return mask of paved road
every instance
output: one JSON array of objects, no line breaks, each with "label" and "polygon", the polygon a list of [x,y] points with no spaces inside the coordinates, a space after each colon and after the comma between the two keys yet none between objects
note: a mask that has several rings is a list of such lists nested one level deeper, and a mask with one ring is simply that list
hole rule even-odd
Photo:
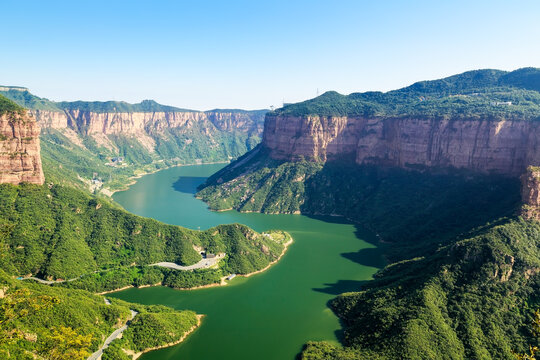
[{"label": "paved road", "polygon": [[118,338],[128,327],[129,325],[129,321],[130,321],[139,313],[133,310],[129,310],[131,311],[131,317],[125,325],[120,328],[116,330],[106,339],[104,343],[99,350],[95,352],[86,359],[89,360],[95,360],[99,359],[102,355],[104,350],[109,346],[111,342]]},{"label": "paved road", "polygon": [[149,265],[154,266],[164,267],[177,270],[190,270],[208,268],[218,263],[225,255],[223,252],[222,254],[218,254],[215,258],[206,258],[201,260],[197,263],[189,266],[182,266],[174,263],[168,262],[161,262]]},{"label": "paved road", "polygon": [[[225,255],[225,253],[220,253],[215,258],[203,259],[197,263],[189,266],[184,266],[178,265],[174,263],[168,262],[161,262],[149,265],[150,266],[156,266],[169,268],[179,270],[188,270],[201,269],[208,268],[218,263]],[[71,282],[79,279],[86,274],[84,274],[75,278],[64,280],[58,280],[54,281],[41,279],[36,277],[23,277],[17,279],[21,280],[34,280],[43,284],[49,285],[58,283]],[[98,270],[91,273],[95,273],[105,271],[110,271],[110,269],[106,270]]]},{"label": "paved road", "polygon": [[82,275],[80,276],[72,279],[64,280],[59,280],[53,281],[45,280],[35,277],[27,277],[21,278],[18,280],[34,280],[40,282],[40,283],[49,285],[57,283],[69,282],[74,281],[78,279],[84,275]]}]

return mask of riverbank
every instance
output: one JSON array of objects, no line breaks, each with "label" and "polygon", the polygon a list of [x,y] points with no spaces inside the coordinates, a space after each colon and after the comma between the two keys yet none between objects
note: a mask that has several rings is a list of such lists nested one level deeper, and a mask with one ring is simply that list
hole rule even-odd
[{"label": "riverbank", "polygon": [[278,257],[278,258],[269,263],[266,267],[260,270],[250,273],[243,275],[241,274],[237,276],[248,277],[249,277],[263,272],[267,270],[273,265],[277,263],[285,254],[288,249],[288,248],[293,242],[293,238],[289,234],[290,238],[289,241],[283,244],[284,247],[281,253]]},{"label": "riverbank", "polygon": [[145,353],[156,350],[173,346],[180,344],[182,342],[202,324],[202,318],[206,315],[201,315],[197,314],[197,324],[184,333],[181,338],[176,341],[170,343],[155,347],[144,349],[143,351],[135,353],[134,351],[130,350],[123,350],[126,354],[133,357],[133,360],[137,359]]},{"label": "riverbank", "polygon": [[129,285],[121,288],[105,291],[106,292],[94,293],[97,295],[104,295],[113,293],[125,290],[132,288],[145,288],[149,287],[162,286],[162,284],[160,281],[159,283],[143,285],[141,285],[137,287],[133,285]]}]

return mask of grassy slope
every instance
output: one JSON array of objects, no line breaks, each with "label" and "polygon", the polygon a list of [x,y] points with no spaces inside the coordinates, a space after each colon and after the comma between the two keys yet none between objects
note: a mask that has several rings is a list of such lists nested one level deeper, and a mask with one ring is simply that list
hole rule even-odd
[{"label": "grassy slope", "polygon": [[[138,174],[151,172],[171,166],[186,164],[218,162],[227,162],[231,158],[237,157],[252,149],[260,140],[256,135],[239,132],[224,132],[213,129],[205,130],[204,126],[197,124],[191,129],[171,129],[155,135],[156,147],[155,152],[151,152],[140,144],[136,138],[110,135],[109,140],[116,146],[117,150],[112,150],[97,144],[93,138],[81,136],[84,147],[80,147],[61,132],[54,129],[43,129],[40,137],[42,145],[42,156],[44,171],[47,180],[56,183],[73,185],[81,189],[87,189],[89,180],[93,178],[95,172],[103,182],[105,187],[114,190],[125,188],[131,177]],[[124,162],[121,166],[115,167],[104,165],[112,158],[119,156],[124,157]],[[211,134],[212,143],[210,145],[207,131]],[[86,179],[85,183],[80,178]]]},{"label": "grassy slope", "polygon": [[11,112],[20,112],[24,111],[24,108],[11,101],[7,98],[1,95],[0,96],[0,115]]}]

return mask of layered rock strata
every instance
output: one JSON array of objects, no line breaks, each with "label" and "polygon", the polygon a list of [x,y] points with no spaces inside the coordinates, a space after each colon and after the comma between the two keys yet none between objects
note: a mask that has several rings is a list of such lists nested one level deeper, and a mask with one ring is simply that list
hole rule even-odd
[{"label": "layered rock strata", "polygon": [[264,114],[251,114],[247,112],[220,112],[216,111],[202,112],[163,112],[101,113],[77,110],[66,110],[62,112],[57,111],[35,110],[33,112],[38,122],[42,128],[51,128],[59,130],[70,128],[77,130],[84,135],[104,134],[109,135],[135,135],[143,132],[147,133],[152,130],[161,130],[182,127],[192,124],[199,123],[215,126],[219,131],[238,131],[262,135]]},{"label": "layered rock strata", "polygon": [[0,115],[0,183],[4,183],[19,184],[24,182],[36,184],[43,184],[44,180],[40,155],[40,144],[39,139],[40,129],[33,116],[29,114],[16,112],[8,112]]},{"label": "layered rock strata", "polygon": [[529,165],[536,165],[540,163],[540,123],[531,121],[457,120],[401,118],[377,118],[309,116],[301,117],[269,115],[266,119],[263,140],[263,146],[269,149],[271,158],[293,161],[303,158],[311,160],[326,161],[345,159],[361,164],[371,164],[409,168],[460,168],[481,172],[517,176],[521,175]]}]

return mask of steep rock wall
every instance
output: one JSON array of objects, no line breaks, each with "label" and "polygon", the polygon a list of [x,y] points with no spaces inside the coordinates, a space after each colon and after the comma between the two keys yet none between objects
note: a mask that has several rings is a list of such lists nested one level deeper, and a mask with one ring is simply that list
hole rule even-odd
[{"label": "steep rock wall", "polygon": [[536,165],[540,163],[540,123],[525,121],[461,120],[398,118],[323,117],[315,116],[298,117],[288,116],[277,116],[269,114],[266,119],[263,140],[263,144],[270,152],[271,158],[295,161],[302,158],[324,161],[330,161],[340,159],[349,159],[359,164],[367,163],[405,168],[430,167],[443,168],[460,168],[483,172],[517,176],[521,175],[529,165]]},{"label": "steep rock wall", "polygon": [[183,127],[187,125],[198,123],[205,123],[209,126],[214,126],[221,131],[237,131],[262,135],[264,115],[244,113],[210,111],[206,112],[144,112],[122,113],[100,113],[76,110],[66,110],[62,112],[41,110],[34,110],[33,113],[42,128],[64,129],[69,127],[77,130],[84,135],[90,135],[100,133],[110,135],[134,135],[151,130],[160,130]]},{"label": "steep rock wall", "polygon": [[75,110],[55,111],[35,110],[32,112],[43,129],[51,129],[60,130],[76,144],[82,144],[81,136],[90,136],[99,144],[113,151],[116,146],[113,139],[109,138],[110,135],[127,137],[135,139],[150,153],[155,152],[156,142],[162,139],[171,138],[171,133],[177,134],[188,134],[193,131],[208,138],[209,143],[214,143],[213,138],[222,134],[243,134],[260,137],[262,133],[264,120],[264,111],[246,112],[217,111],[201,112],[194,111],[176,112],[120,112],[103,113]]},{"label": "steep rock wall", "polygon": [[521,189],[521,195],[523,204],[522,211],[521,215],[528,219],[533,219],[540,220],[540,168],[531,166],[528,167],[526,172],[522,175],[521,180],[522,184]]},{"label": "steep rock wall", "polygon": [[5,183],[18,184],[25,182],[36,184],[43,184],[44,180],[40,155],[40,144],[39,139],[40,129],[33,116],[16,112],[8,112],[0,116],[0,183]]}]

